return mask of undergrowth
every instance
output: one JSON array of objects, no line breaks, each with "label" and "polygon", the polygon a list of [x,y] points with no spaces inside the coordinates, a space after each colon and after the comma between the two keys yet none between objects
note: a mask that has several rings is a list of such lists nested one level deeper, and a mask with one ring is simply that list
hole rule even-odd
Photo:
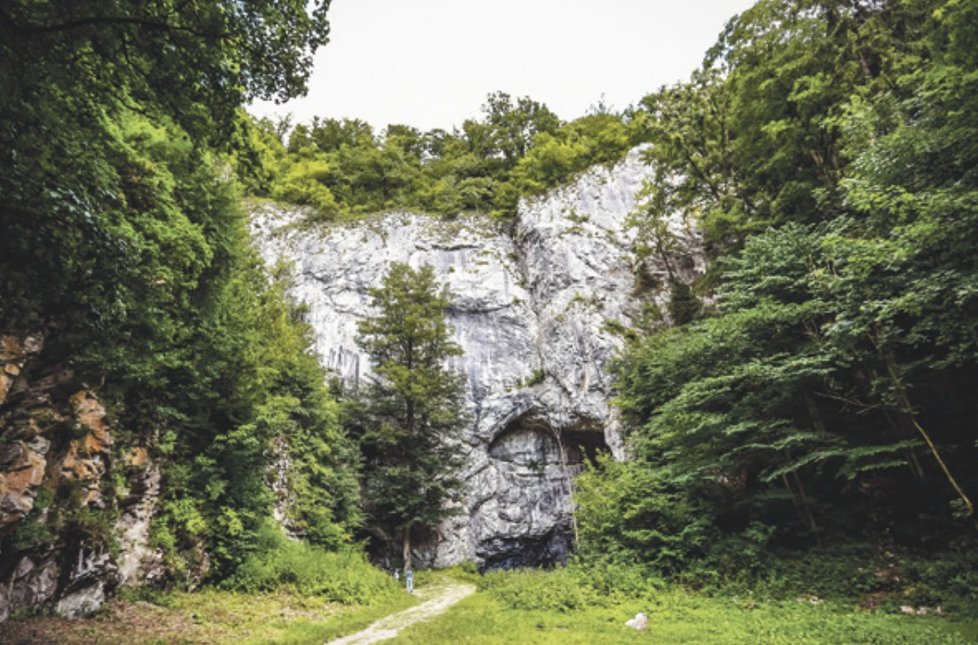
[{"label": "undergrowth", "polygon": [[351,604],[366,604],[396,593],[398,587],[390,577],[370,564],[361,552],[351,549],[332,552],[285,538],[272,526],[262,532],[259,542],[259,550],[249,556],[232,577],[222,584],[224,588],[248,592],[265,592],[286,590],[305,595],[314,595],[327,601]]}]

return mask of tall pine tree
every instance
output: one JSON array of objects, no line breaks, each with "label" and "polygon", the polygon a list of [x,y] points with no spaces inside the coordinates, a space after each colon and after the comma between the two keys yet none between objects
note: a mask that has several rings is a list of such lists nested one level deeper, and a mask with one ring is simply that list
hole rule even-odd
[{"label": "tall pine tree", "polygon": [[364,490],[370,528],[389,542],[401,541],[406,571],[411,567],[411,531],[435,525],[455,511],[452,504],[458,497],[462,483],[458,474],[462,459],[453,440],[465,421],[462,410],[462,378],[445,367],[446,359],[462,354],[461,348],[451,340],[452,330],[444,317],[451,300],[447,288],[439,286],[429,265],[414,270],[406,264],[393,263],[379,288],[370,291],[376,315],[360,322],[358,343],[369,353],[377,377],[366,389],[361,400],[363,413]]}]

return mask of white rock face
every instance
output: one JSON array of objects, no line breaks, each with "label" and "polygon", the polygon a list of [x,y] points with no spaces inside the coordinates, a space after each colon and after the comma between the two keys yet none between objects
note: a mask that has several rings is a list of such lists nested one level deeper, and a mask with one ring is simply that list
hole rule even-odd
[{"label": "white rock face", "polygon": [[158,463],[148,462],[145,466],[143,473],[138,477],[115,526],[117,540],[120,547],[120,553],[117,559],[118,575],[118,584],[123,586],[157,579],[163,575],[162,553],[150,546],[151,523],[159,507],[161,482],[161,471]]},{"label": "white rock face", "polygon": [[[325,366],[351,381],[370,373],[369,359],[355,344],[357,321],[370,314],[368,289],[379,285],[389,263],[430,264],[455,297],[449,318],[464,354],[451,365],[468,378],[467,405],[472,421],[462,436],[466,460],[466,512],[442,526],[421,557],[439,566],[473,559],[485,567],[530,565],[564,560],[571,542],[571,486],[586,457],[607,448],[622,457],[618,419],[609,404],[611,394],[607,362],[622,345],[621,330],[632,326],[639,309],[633,251],[634,235],[624,223],[649,168],[642,164],[638,148],[614,168],[594,168],[569,185],[540,198],[521,203],[515,225],[505,226],[481,216],[463,216],[453,220],[397,212],[353,223],[313,228],[300,227],[301,210],[264,204],[254,207],[251,231],[263,257],[270,264],[289,262],[293,279],[290,295],[308,306],[317,351]],[[671,226],[692,246],[697,238],[677,220]],[[662,301],[662,292],[642,296]]]}]

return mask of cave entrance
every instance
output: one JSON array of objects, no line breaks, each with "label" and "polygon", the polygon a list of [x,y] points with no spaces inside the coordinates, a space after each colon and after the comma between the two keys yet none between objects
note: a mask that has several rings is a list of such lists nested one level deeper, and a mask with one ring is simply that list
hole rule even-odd
[{"label": "cave entrance", "polygon": [[536,463],[540,465],[555,464],[574,469],[574,475],[588,463],[595,466],[599,454],[611,452],[605,440],[603,428],[590,424],[580,423],[560,429],[539,418],[525,416],[512,421],[494,438],[489,447],[490,459],[525,465]]},{"label": "cave entrance", "polygon": [[594,463],[601,452],[609,452],[602,428],[594,423],[582,423],[556,428],[545,419],[531,415],[524,415],[509,423],[495,437],[488,449],[494,492],[491,503],[482,505],[474,519],[476,531],[476,554],[482,561],[483,570],[520,567],[548,567],[565,563],[573,545],[576,529],[574,522],[572,499],[574,480],[587,463]]}]

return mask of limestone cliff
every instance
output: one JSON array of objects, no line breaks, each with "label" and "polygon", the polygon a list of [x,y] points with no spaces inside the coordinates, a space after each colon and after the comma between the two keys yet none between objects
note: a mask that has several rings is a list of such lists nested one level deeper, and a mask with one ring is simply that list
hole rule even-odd
[{"label": "limestone cliff", "polygon": [[[596,167],[568,186],[521,204],[515,222],[505,225],[483,216],[470,215],[448,220],[408,213],[392,213],[352,223],[313,227],[303,225],[303,210],[264,204],[254,206],[252,233],[267,263],[288,262],[293,276],[292,297],[308,305],[317,350],[325,366],[354,382],[369,373],[369,362],[355,343],[357,321],[369,312],[369,288],[377,286],[391,261],[430,264],[455,297],[449,319],[464,353],[452,366],[467,377],[467,405],[473,421],[464,431],[466,513],[442,526],[418,555],[440,566],[474,559],[485,567],[541,564],[564,560],[572,537],[571,492],[574,474],[600,449],[622,454],[618,418],[609,403],[611,392],[607,362],[624,343],[622,336],[649,303],[663,305],[667,296],[665,270],[651,259],[645,267],[635,266],[634,233],[625,223],[648,171],[637,148],[613,168]],[[682,244],[687,275],[698,271],[697,236],[677,218],[669,225]],[[646,279],[635,279],[640,267]]]}]

